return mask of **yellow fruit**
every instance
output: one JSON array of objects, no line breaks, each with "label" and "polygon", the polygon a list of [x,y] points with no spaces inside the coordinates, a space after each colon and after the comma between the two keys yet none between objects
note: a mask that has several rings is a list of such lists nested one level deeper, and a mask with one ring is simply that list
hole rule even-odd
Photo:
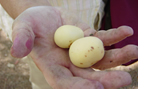
[{"label": "yellow fruit", "polygon": [[76,40],[80,38],[84,37],[84,32],[79,28],[75,26],[69,25],[64,25],[60,27],[56,30],[56,31],[54,35],[54,40],[57,45],[62,48],[69,48],[72,43]]},{"label": "yellow fruit", "polygon": [[70,59],[73,64],[78,67],[82,68],[86,68],[90,67],[94,64],[102,59],[104,55],[104,49],[102,41],[99,38],[91,36],[90,37],[86,37],[78,39],[79,40],[74,41],[70,47],[69,52]]}]

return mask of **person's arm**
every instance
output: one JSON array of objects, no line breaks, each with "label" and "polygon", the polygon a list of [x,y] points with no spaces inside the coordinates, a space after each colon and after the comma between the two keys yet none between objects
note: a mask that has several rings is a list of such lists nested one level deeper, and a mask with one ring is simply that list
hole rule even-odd
[{"label": "person's arm", "polygon": [[47,1],[49,0],[0,0],[0,3],[10,16],[14,19],[25,10],[30,7],[37,6],[47,6],[51,4]]}]

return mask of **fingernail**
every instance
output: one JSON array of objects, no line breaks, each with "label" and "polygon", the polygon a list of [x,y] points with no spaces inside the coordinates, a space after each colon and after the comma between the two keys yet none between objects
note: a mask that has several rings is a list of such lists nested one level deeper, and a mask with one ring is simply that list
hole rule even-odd
[{"label": "fingernail", "polygon": [[13,46],[11,48],[11,55],[14,57],[21,58],[28,55],[31,51],[33,46],[33,41],[30,39],[27,40],[25,44],[18,39],[20,38],[16,38],[13,43]]},{"label": "fingernail", "polygon": [[32,43],[34,42],[30,39],[28,39],[26,43],[26,47],[30,50],[32,49],[33,45]]}]

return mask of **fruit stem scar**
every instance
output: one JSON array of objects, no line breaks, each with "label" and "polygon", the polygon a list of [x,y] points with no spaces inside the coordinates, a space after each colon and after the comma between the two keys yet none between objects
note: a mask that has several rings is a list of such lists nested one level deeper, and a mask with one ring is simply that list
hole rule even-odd
[{"label": "fruit stem scar", "polygon": [[82,65],[84,63],[79,63]]},{"label": "fruit stem scar", "polygon": [[71,43],[72,43],[72,40],[68,41]]},{"label": "fruit stem scar", "polygon": [[92,66],[94,63],[91,63]]}]

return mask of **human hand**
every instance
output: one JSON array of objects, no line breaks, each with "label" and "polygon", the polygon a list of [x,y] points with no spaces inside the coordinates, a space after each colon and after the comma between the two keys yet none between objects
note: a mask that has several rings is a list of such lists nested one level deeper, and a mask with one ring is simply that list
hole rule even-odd
[{"label": "human hand", "polygon": [[[64,49],[60,48],[55,44],[53,39],[54,35],[55,32],[57,28],[63,25],[74,25],[80,27],[84,32],[85,36],[89,36],[91,33],[100,38],[103,42],[105,46],[108,45],[115,43],[133,34],[132,29],[128,27],[122,27],[108,31],[101,31],[97,32],[89,27],[89,26],[82,22],[74,15],[63,9],[55,7],[45,6],[40,6],[38,7],[33,7],[28,9],[15,19],[15,21],[13,25],[13,31],[12,35],[13,41],[13,45],[11,49],[11,54],[15,57],[23,57],[29,54],[38,67],[42,72],[45,78],[50,85],[55,89],[110,89],[114,89],[130,84],[132,80],[131,81],[131,77],[128,73],[121,71],[95,71],[91,68],[83,69],[77,67],[72,64],[69,58],[68,51],[68,49]],[[105,55],[101,62],[99,62],[92,67],[100,69],[108,68],[122,64],[125,62],[137,57],[137,47],[133,45],[129,45],[121,49],[116,49],[108,51],[106,51]],[[115,54],[118,53],[118,56],[114,57],[113,55]],[[115,63],[114,59],[117,58],[116,62]],[[121,54],[120,51],[125,51]],[[113,62],[110,63],[110,58]],[[124,53],[128,51],[128,54]],[[111,38],[110,34],[112,34]],[[104,65],[102,64],[106,64],[106,66]]]}]

